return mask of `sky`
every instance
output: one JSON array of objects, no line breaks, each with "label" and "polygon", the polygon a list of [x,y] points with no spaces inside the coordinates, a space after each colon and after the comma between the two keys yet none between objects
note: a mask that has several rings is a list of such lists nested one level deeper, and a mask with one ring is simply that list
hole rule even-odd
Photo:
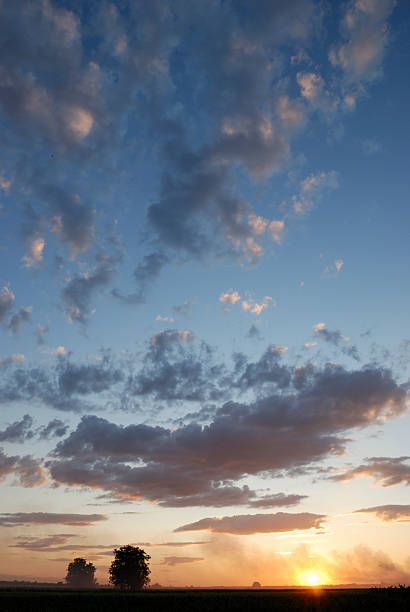
[{"label": "sky", "polygon": [[0,0],[0,125],[0,449],[0,579],[64,580],[68,563],[80,555],[95,564],[99,583],[106,583],[114,548],[126,544],[140,545],[151,557],[152,582],[164,585],[266,585],[410,583],[409,330],[409,219],[408,192],[410,6],[404,0],[278,0],[140,1]]}]

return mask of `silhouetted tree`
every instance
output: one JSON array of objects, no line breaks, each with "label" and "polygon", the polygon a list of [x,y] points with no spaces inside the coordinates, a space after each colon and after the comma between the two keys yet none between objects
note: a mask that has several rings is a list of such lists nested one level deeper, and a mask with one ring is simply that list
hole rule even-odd
[{"label": "silhouetted tree", "polygon": [[150,571],[148,562],[151,558],[142,548],[126,545],[114,550],[115,558],[112,562],[109,571],[110,577],[110,581],[113,585],[125,590],[140,590],[149,584],[149,577]]},{"label": "silhouetted tree", "polygon": [[69,586],[81,588],[92,588],[97,584],[94,576],[96,569],[92,563],[87,563],[84,558],[75,558],[73,562],[69,563],[67,569],[66,582]]}]

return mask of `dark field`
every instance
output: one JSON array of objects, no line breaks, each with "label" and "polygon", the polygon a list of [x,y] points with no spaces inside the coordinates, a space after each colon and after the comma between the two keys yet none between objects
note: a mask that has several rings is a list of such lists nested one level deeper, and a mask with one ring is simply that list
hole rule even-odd
[{"label": "dark field", "polygon": [[115,612],[129,611],[142,612],[164,611],[168,612],[201,611],[217,612],[222,610],[271,611],[299,610],[306,611],[344,611],[367,610],[372,612],[385,611],[410,611],[410,589],[301,590],[162,590],[131,593],[123,593],[106,589],[90,591],[4,589],[0,591],[0,611],[5,612],[62,612],[91,611],[102,612],[106,611]]}]

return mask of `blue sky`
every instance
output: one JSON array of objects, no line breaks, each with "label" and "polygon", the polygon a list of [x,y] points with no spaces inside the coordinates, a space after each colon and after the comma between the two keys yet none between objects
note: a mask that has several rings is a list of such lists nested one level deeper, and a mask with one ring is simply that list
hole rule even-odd
[{"label": "blue sky", "polygon": [[[6,502],[2,516],[3,576],[34,576],[30,566],[34,557],[39,577],[60,579],[72,555],[80,554],[96,562],[100,581],[105,582],[112,546],[143,541],[153,558],[153,580],[168,584],[193,584],[303,583],[313,568],[321,582],[408,582],[408,483],[408,394],[410,343],[408,336],[408,115],[409,7],[393,0],[214,2],[43,2],[1,3],[0,117],[3,146],[0,153],[0,405],[0,476]],[[256,558],[250,570],[235,567],[241,555]]]}]

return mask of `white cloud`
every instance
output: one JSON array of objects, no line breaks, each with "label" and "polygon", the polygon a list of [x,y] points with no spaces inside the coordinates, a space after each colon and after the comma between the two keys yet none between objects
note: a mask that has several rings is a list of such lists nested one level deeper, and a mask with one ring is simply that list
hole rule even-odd
[{"label": "white cloud", "polygon": [[157,315],[156,319],[155,319],[156,321],[167,322],[174,322],[174,318],[173,317]]},{"label": "white cloud", "polygon": [[249,261],[253,261],[263,255],[263,248],[257,243],[256,243],[252,237],[248,237],[245,242],[243,249],[245,254]]},{"label": "white cloud", "polygon": [[280,243],[281,241],[284,228],[284,221],[271,221],[269,225],[269,231],[272,237],[272,238],[275,242]]},{"label": "white cloud", "polygon": [[273,299],[269,296],[265,296],[262,301],[258,303],[254,300],[250,294],[247,294],[247,299],[242,301],[241,306],[244,311],[248,311],[257,316],[259,316],[263,310],[267,309],[269,305],[275,306],[276,304]]},{"label": "white cloud", "polygon": [[315,174],[313,172],[301,181],[299,194],[292,197],[292,206],[294,214],[302,214],[307,212],[315,205],[315,200],[320,199],[324,192],[339,187],[337,171],[331,170],[329,172],[321,171]]},{"label": "white cloud", "polygon": [[225,304],[229,304],[233,305],[241,299],[241,297],[237,291],[233,291],[231,288],[229,291],[220,295],[219,300],[220,301]]},{"label": "white cloud", "polygon": [[66,125],[69,131],[75,140],[80,141],[87,137],[93,127],[94,121],[92,116],[89,112],[84,109],[80,108],[72,108],[67,111],[66,118]]},{"label": "white cloud", "polygon": [[310,342],[305,342],[303,347],[307,349],[317,345],[317,342],[316,341],[312,341]]},{"label": "white cloud", "polygon": [[395,0],[352,0],[348,5],[342,24],[345,42],[331,48],[329,58],[333,65],[342,69],[346,80],[350,85],[373,80],[379,76],[381,71],[381,64],[388,41],[388,29],[386,21],[389,17],[395,5]]},{"label": "white cloud", "polygon": [[254,234],[259,235],[263,234],[268,224],[268,220],[262,217],[263,216],[258,216],[254,214],[250,214],[248,218],[248,222]]},{"label": "white cloud", "polygon": [[61,345],[58,346],[54,348],[48,347],[41,350],[42,353],[49,354],[55,356],[62,356],[67,354],[67,351],[65,347]]},{"label": "white cloud", "polygon": [[28,254],[22,258],[23,265],[27,268],[29,268],[36,264],[41,262],[43,258],[43,252],[45,244],[45,240],[41,237],[33,239],[30,244],[28,250]]}]

